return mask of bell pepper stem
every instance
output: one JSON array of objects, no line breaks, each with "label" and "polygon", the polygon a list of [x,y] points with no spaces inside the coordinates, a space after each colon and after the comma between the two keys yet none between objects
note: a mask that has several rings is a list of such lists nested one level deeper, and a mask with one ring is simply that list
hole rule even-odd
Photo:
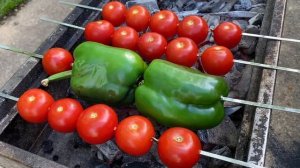
[{"label": "bell pepper stem", "polygon": [[72,72],[72,70],[68,70],[68,71],[61,72],[50,76],[47,78],[42,80],[41,83],[43,86],[47,87],[49,84],[49,82],[53,82],[54,81],[66,79],[71,78]]}]

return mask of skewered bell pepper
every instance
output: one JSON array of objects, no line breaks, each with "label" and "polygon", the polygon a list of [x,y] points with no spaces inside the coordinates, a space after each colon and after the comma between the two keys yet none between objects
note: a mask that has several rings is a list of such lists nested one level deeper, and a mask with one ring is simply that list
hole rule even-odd
[{"label": "skewered bell pepper", "polygon": [[135,103],[137,108],[142,114],[153,118],[161,124],[172,127],[177,126],[193,129],[204,129],[211,128],[219,124],[224,119],[224,108],[223,103],[221,100],[221,96],[227,96],[229,89],[227,82],[221,77],[213,76],[201,73],[200,71],[178,65],[162,60],[153,60],[144,73],[144,83],[137,87],[135,94]]},{"label": "skewered bell pepper", "polygon": [[[147,65],[138,54],[130,50],[108,46],[94,42],[84,42],[75,48],[73,55],[75,60],[72,69],[71,73],[69,73],[71,80],[70,84],[71,88],[77,96],[89,102],[96,103],[105,103],[115,105],[132,103],[134,100],[134,91],[140,78],[145,70]],[[49,77],[50,81],[61,78],[66,78],[62,75],[68,74],[67,72],[63,72],[60,74],[56,74]]]},{"label": "skewered bell pepper", "polygon": [[104,102],[104,103],[115,104],[120,103],[128,99],[133,99],[133,91],[138,80],[141,77],[147,66],[140,56],[134,52],[130,50],[108,46],[93,42],[84,42],[77,47],[74,51],[75,62],[72,69],[71,88],[78,96],[89,101]]}]

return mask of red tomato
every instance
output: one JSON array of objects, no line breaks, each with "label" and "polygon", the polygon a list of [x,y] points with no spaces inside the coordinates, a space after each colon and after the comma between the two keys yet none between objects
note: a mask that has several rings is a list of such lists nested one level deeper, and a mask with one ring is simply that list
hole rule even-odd
[{"label": "red tomato", "polygon": [[119,26],[125,21],[126,9],[125,5],[120,2],[116,1],[111,1],[113,2],[108,2],[107,4],[103,6],[102,11],[102,15],[103,19],[108,21],[112,23],[115,26]]},{"label": "red tomato", "polygon": [[189,67],[193,66],[194,62],[195,64],[197,60],[198,49],[196,44],[191,39],[183,37],[182,37],[172,40],[168,45],[166,51],[166,58],[167,60],[176,64],[177,64]]},{"label": "red tomato", "polygon": [[130,27],[124,26],[125,27],[121,27],[117,30],[115,32],[113,35],[112,40],[112,45],[116,47],[124,48],[132,50],[136,50],[137,46],[138,38],[139,38],[138,34],[134,29]]},{"label": "red tomato", "polygon": [[176,167],[177,168],[190,168],[197,163],[200,157],[199,151],[201,150],[201,144],[199,139],[197,135],[193,132],[187,129],[178,127],[174,127],[176,128],[171,128],[164,132],[159,139],[158,144],[158,153],[161,160],[167,167],[172,168]]},{"label": "red tomato", "polygon": [[203,52],[203,53],[201,57],[202,68],[206,73],[214,75],[218,75],[222,76],[226,74],[231,70],[234,63],[233,60],[234,58],[232,53],[228,48],[221,46],[213,46],[208,48]]},{"label": "red tomato", "polygon": [[126,24],[131,27],[135,29],[137,32],[146,30],[149,24],[151,15],[149,11],[144,7],[140,5],[136,5],[131,7],[126,11]]},{"label": "red tomato", "polygon": [[76,123],[79,116],[83,110],[83,108],[79,102],[77,100],[69,98],[66,98],[58,100],[51,105],[48,115],[48,121],[50,126],[56,131],[66,133],[75,131],[76,127]]},{"label": "red tomato", "polygon": [[198,16],[187,16],[179,23],[178,30],[178,35],[181,37],[187,37],[191,39],[197,44],[202,43],[207,37],[209,28],[207,22],[202,18]]},{"label": "red tomato", "polygon": [[166,51],[167,43],[166,39],[161,35],[157,33],[151,32],[149,32],[144,34],[139,38],[137,46],[138,46],[138,50],[142,57],[146,60],[151,61],[151,60],[160,58],[165,52]]},{"label": "red tomato", "polygon": [[118,124],[118,117],[115,111],[110,107],[104,104],[98,104],[90,107],[83,111],[79,117],[77,123],[77,130],[80,137],[86,142],[90,144],[99,144],[104,143],[109,140],[113,137]]},{"label": "red tomato", "polygon": [[33,123],[42,123],[47,121],[47,118],[49,107],[53,104],[54,100],[52,96],[50,94],[43,90],[39,89],[29,89],[21,95],[17,103],[17,108],[19,113],[22,118],[28,122]]},{"label": "red tomato", "polygon": [[71,53],[68,51],[62,48],[50,48],[44,55],[42,61],[43,67],[45,71],[48,75],[52,75],[57,73],[65,71],[73,69],[72,68],[72,66],[71,66],[74,60]]},{"label": "red tomato", "polygon": [[241,40],[242,36],[242,29],[237,25],[233,23],[229,22],[224,22],[220,24],[213,30],[214,39],[216,44],[227,47],[228,48],[232,48],[238,45],[238,44]]},{"label": "red tomato", "polygon": [[126,153],[135,156],[140,156],[145,154],[151,149],[152,143],[152,137],[156,136],[155,135],[155,131],[153,126],[151,122],[146,118],[141,116],[130,116],[119,123],[115,136],[116,142],[119,148]]},{"label": "red tomato", "polygon": [[155,13],[151,18],[150,23],[150,27],[151,31],[156,32],[162,35],[167,38],[173,37],[176,33],[177,31],[177,27],[179,23],[179,21],[177,15],[171,11],[166,10],[162,10],[162,11]]},{"label": "red tomato", "polygon": [[112,36],[114,32],[114,26],[109,22],[105,20],[99,20],[101,21],[96,21],[88,23],[85,28],[84,34],[85,38],[87,41],[91,41],[98,42],[103,44],[110,45],[111,44]]}]

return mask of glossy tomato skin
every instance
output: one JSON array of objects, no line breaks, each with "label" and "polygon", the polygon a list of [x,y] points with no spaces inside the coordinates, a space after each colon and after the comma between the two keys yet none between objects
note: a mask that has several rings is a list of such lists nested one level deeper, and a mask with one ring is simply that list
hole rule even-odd
[{"label": "glossy tomato skin", "polygon": [[50,48],[44,55],[42,61],[43,66],[44,70],[48,75],[52,75],[57,73],[69,70],[73,69],[72,68],[72,66],[71,66],[74,61],[74,60],[71,53],[68,51],[62,48]]},{"label": "glossy tomato skin", "polygon": [[167,39],[173,37],[177,32],[177,27],[179,23],[179,21],[177,15],[171,11],[167,10],[163,10],[156,13],[151,17],[150,22],[150,28],[152,32],[156,32],[162,35]]},{"label": "glossy tomato skin", "polygon": [[181,37],[173,40],[167,45],[166,54],[166,58],[167,60],[176,64],[177,64],[189,67],[193,66],[196,62],[197,61],[198,49],[196,44],[191,39],[183,37]]},{"label": "glossy tomato skin", "polygon": [[202,18],[198,16],[186,16],[179,24],[178,29],[178,33],[179,37],[186,37],[191,39],[197,44],[199,44],[203,42],[207,37],[209,29],[207,22]]},{"label": "glossy tomato skin", "polygon": [[104,143],[112,138],[113,138],[114,134],[118,124],[118,117],[115,111],[110,107],[104,104],[96,104],[84,110],[79,117],[77,123],[77,130],[80,137],[86,142],[90,144],[100,144]]},{"label": "glossy tomato skin", "polygon": [[163,133],[159,139],[158,144],[158,153],[161,160],[167,167],[172,168],[190,168],[194,166],[198,161],[200,157],[199,151],[201,150],[201,144],[199,139],[197,135],[193,132],[185,128],[175,127],[167,130]]},{"label": "glossy tomato skin", "polygon": [[148,32],[144,34],[139,38],[137,46],[138,46],[138,50],[140,54],[144,59],[148,61],[152,61],[154,59],[162,58],[160,57],[165,53],[167,45],[167,40],[161,35],[157,33],[153,32]]},{"label": "glossy tomato skin", "polygon": [[111,1],[104,5],[102,9],[102,15],[103,19],[108,21],[110,22],[115,26],[119,26],[125,21],[126,9],[125,5],[120,2],[116,1]]},{"label": "glossy tomato skin", "polygon": [[135,30],[139,32],[139,31],[143,31],[147,29],[150,21],[151,15],[147,8],[144,7],[140,5],[135,5],[131,7],[126,11],[126,24],[131,27],[135,29]]},{"label": "glossy tomato skin", "polygon": [[112,36],[115,30],[114,31],[114,26],[109,22],[105,20],[99,20],[101,21],[96,21],[88,23],[85,28],[84,34],[85,38],[87,41],[91,41],[101,43],[106,45],[110,45],[111,44]]},{"label": "glossy tomato skin", "polygon": [[48,117],[48,122],[52,129],[53,129],[59,132],[67,133],[75,131],[76,127],[77,120],[79,116],[83,110],[83,108],[79,102],[77,100],[69,98],[65,98],[56,101],[52,104],[49,110]]},{"label": "glossy tomato skin", "polygon": [[43,90],[39,89],[29,89],[21,95],[17,103],[17,108],[19,113],[22,118],[28,122],[33,123],[42,123],[47,121],[48,111],[50,106],[54,103],[54,99],[53,98],[50,94]]},{"label": "glossy tomato skin", "polygon": [[231,22],[224,22],[220,24],[213,30],[213,34],[215,42],[217,45],[224,46],[228,48],[233,48],[238,45],[241,40],[242,36],[242,29],[237,25]]},{"label": "glossy tomato skin", "polygon": [[203,70],[207,73],[213,75],[217,75],[222,76],[226,74],[231,70],[234,63],[233,60],[234,58],[232,53],[228,48],[221,46],[213,46],[208,48],[202,53],[201,58],[201,62]]},{"label": "glossy tomato skin", "polygon": [[150,151],[152,144],[153,144],[152,139],[155,135],[155,131],[153,126],[151,122],[146,118],[142,116],[131,116],[127,118],[126,118],[120,122],[116,131],[115,138],[117,144],[120,149],[126,153],[130,155],[136,156],[140,156],[145,154]]},{"label": "glossy tomato skin", "polygon": [[139,38],[138,34],[134,29],[130,27],[124,26],[125,27],[121,27],[117,30],[115,32],[113,35],[112,40],[112,45],[115,47],[124,48],[132,50],[136,50],[137,46],[138,38]]}]

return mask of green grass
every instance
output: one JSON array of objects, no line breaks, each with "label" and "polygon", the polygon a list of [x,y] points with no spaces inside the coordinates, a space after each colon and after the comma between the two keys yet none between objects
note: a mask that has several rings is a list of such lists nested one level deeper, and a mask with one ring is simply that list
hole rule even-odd
[{"label": "green grass", "polygon": [[0,0],[0,18],[1,18],[6,15],[12,10],[18,6],[20,4],[25,1],[27,0]]}]

